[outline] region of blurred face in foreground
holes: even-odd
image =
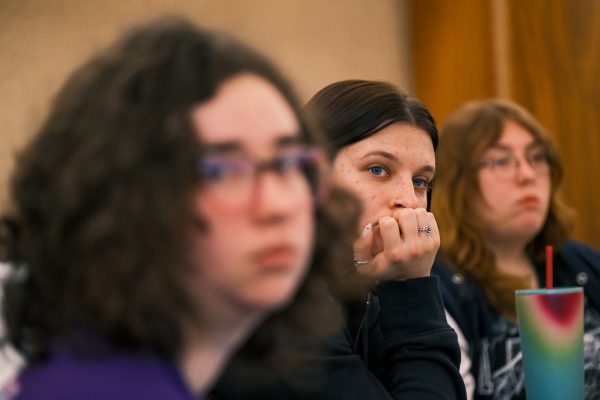
[[[209,101],[199,104],[191,113],[200,140],[208,150],[199,157],[198,170],[201,180],[195,199],[197,213],[207,225],[204,232],[196,233],[193,252],[198,275],[189,284],[192,293],[203,307],[212,308],[210,312],[257,315],[280,308],[288,303],[305,273],[311,257],[314,225],[313,194],[303,169],[317,166],[322,159],[300,141],[300,126],[292,109],[280,92],[269,82],[255,75],[243,74],[227,80]]]

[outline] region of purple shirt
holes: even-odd
[[[76,354],[66,345],[57,345],[52,350],[48,359],[43,362],[29,366],[18,376],[17,381],[0,392],[0,400],[6,399],[23,400],[51,399],[72,400],[126,400],[137,399],[152,400],[156,399],[191,400],[202,400],[201,396],[192,394],[175,365],[146,353],[131,354],[112,350],[90,356],[83,356]]]

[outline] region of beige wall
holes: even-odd
[[[6,184],[15,152],[33,133],[45,114],[49,100],[71,70],[95,51],[119,35],[127,26],[166,13],[184,14],[202,25],[228,31],[250,43],[273,58],[293,81],[302,99],[306,100],[326,83],[349,78],[382,79],[396,83],[407,90],[411,89],[411,80],[406,2],[401,0],[116,0],[0,0],[0,205],[6,202]]]

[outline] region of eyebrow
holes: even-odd
[[[204,151],[208,153],[233,153],[244,152],[244,146],[239,141],[234,140],[230,141],[226,141],[213,143],[203,143]],[[299,133],[294,134],[286,134],[279,137],[274,141],[273,146],[276,150],[284,149],[302,144],[303,142]]]
[[[360,160],[364,159],[370,156],[381,156],[392,161],[396,163],[401,163],[400,159],[391,153],[381,150],[375,150],[364,155]],[[431,165],[424,165],[416,171],[420,173],[424,173],[428,172],[434,174],[436,169]]]
[[[509,146],[505,145],[501,143],[497,143],[492,146],[488,149],[498,149],[500,150],[512,152],[512,148]],[[529,149],[540,147],[545,149],[545,148],[544,144],[540,141],[538,140],[534,140],[534,141],[527,145],[525,149],[526,150],[531,150]]]
[[[359,159],[361,159],[361,160],[370,156],[377,155],[378,155],[396,162],[399,162],[399,159],[394,155],[388,152],[380,150],[376,150],[368,153]]]

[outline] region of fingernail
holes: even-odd
[[[370,223],[366,225],[362,232],[363,236],[366,236],[371,232],[372,228],[372,223]]]

